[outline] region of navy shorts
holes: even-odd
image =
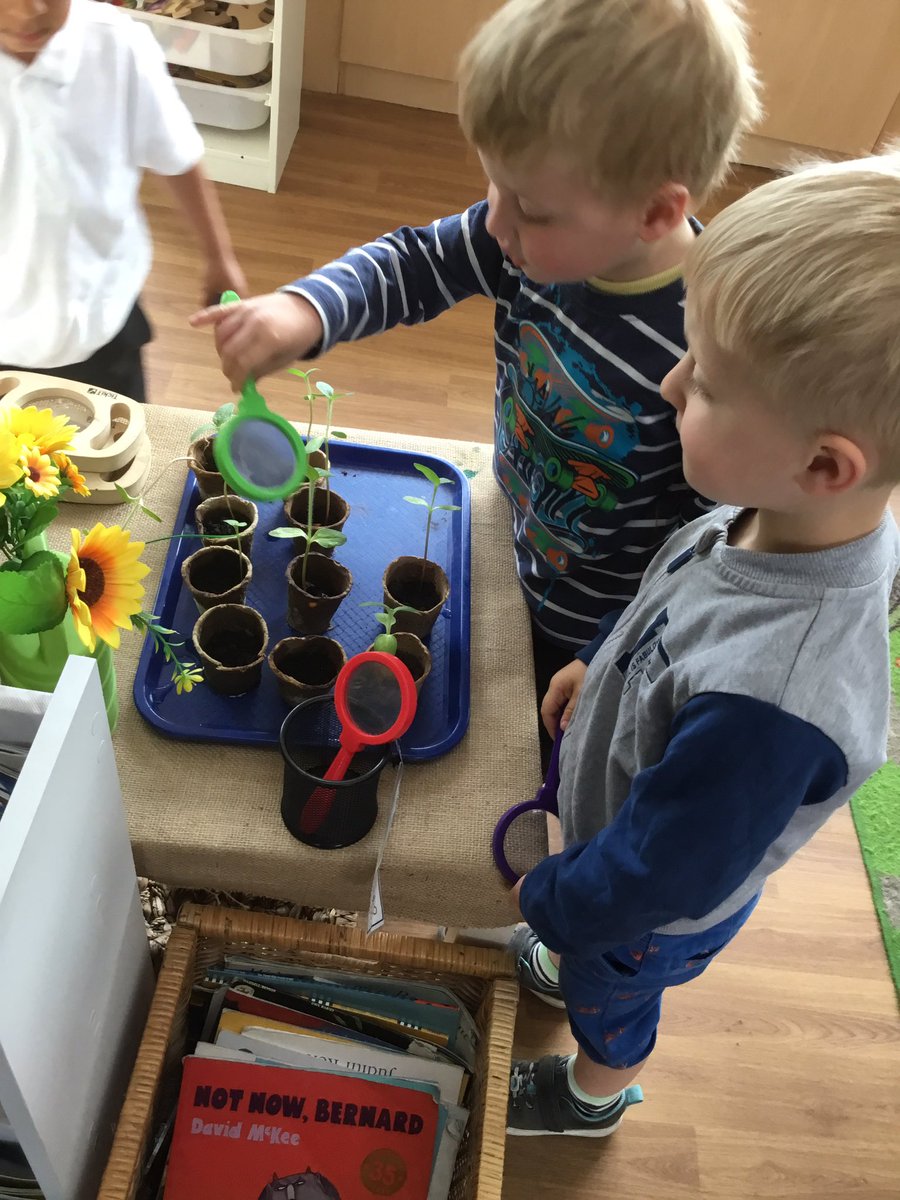
[[[598,1063],[621,1070],[641,1063],[654,1049],[664,990],[698,977],[745,923],[759,900],[758,894],[733,916],[701,933],[686,935],[647,934],[635,942],[590,959],[564,955],[560,968],[560,986],[574,1037],[589,1058]]]

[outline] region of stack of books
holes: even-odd
[[[185,1058],[179,1099],[166,1129],[160,1132],[148,1163],[144,1196],[164,1196],[165,1200],[282,1200],[290,1195],[309,1200],[348,1200],[371,1195],[390,1195],[399,1200],[446,1200],[469,1114],[465,1105],[479,1035],[471,1015],[453,991],[433,983],[233,957],[209,971],[200,986],[207,1000],[205,1020],[193,1054]],[[160,1183],[154,1183],[154,1164],[164,1158],[171,1137],[168,1164]]]

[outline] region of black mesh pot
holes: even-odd
[[[319,849],[336,849],[354,844],[367,835],[375,823],[378,813],[377,791],[380,774],[395,750],[395,744],[365,749],[355,756],[345,780],[323,783],[322,776],[339,749],[340,726],[331,694],[306,700],[291,711],[283,722],[279,737],[284,766],[281,813],[284,823],[293,836],[305,844]]]

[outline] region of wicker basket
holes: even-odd
[[[475,1074],[467,1100],[471,1115],[456,1166],[449,1200],[501,1200],[504,1159],[508,1083],[518,991],[511,959],[502,951],[386,934],[369,939],[356,929],[223,908],[186,904],[172,933],[97,1200],[133,1200],[156,1119],[174,1102],[180,1082],[180,1066],[185,1047],[188,1002],[193,983],[227,951],[324,967],[341,967],[376,975],[398,975],[440,982],[453,989],[472,1012],[481,1034]]]

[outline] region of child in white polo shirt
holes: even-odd
[[[0,364],[74,379],[142,401],[146,397],[140,350],[152,335],[138,301],[150,267],[152,247],[138,195],[144,168],[167,177],[177,202],[196,231],[206,259],[204,298],[208,303],[226,289],[246,290],[215,191],[201,167],[203,143],[167,72],[163,54],[148,30],[111,6],[91,0],[0,0],[0,261],[4,270],[0,295]]]

